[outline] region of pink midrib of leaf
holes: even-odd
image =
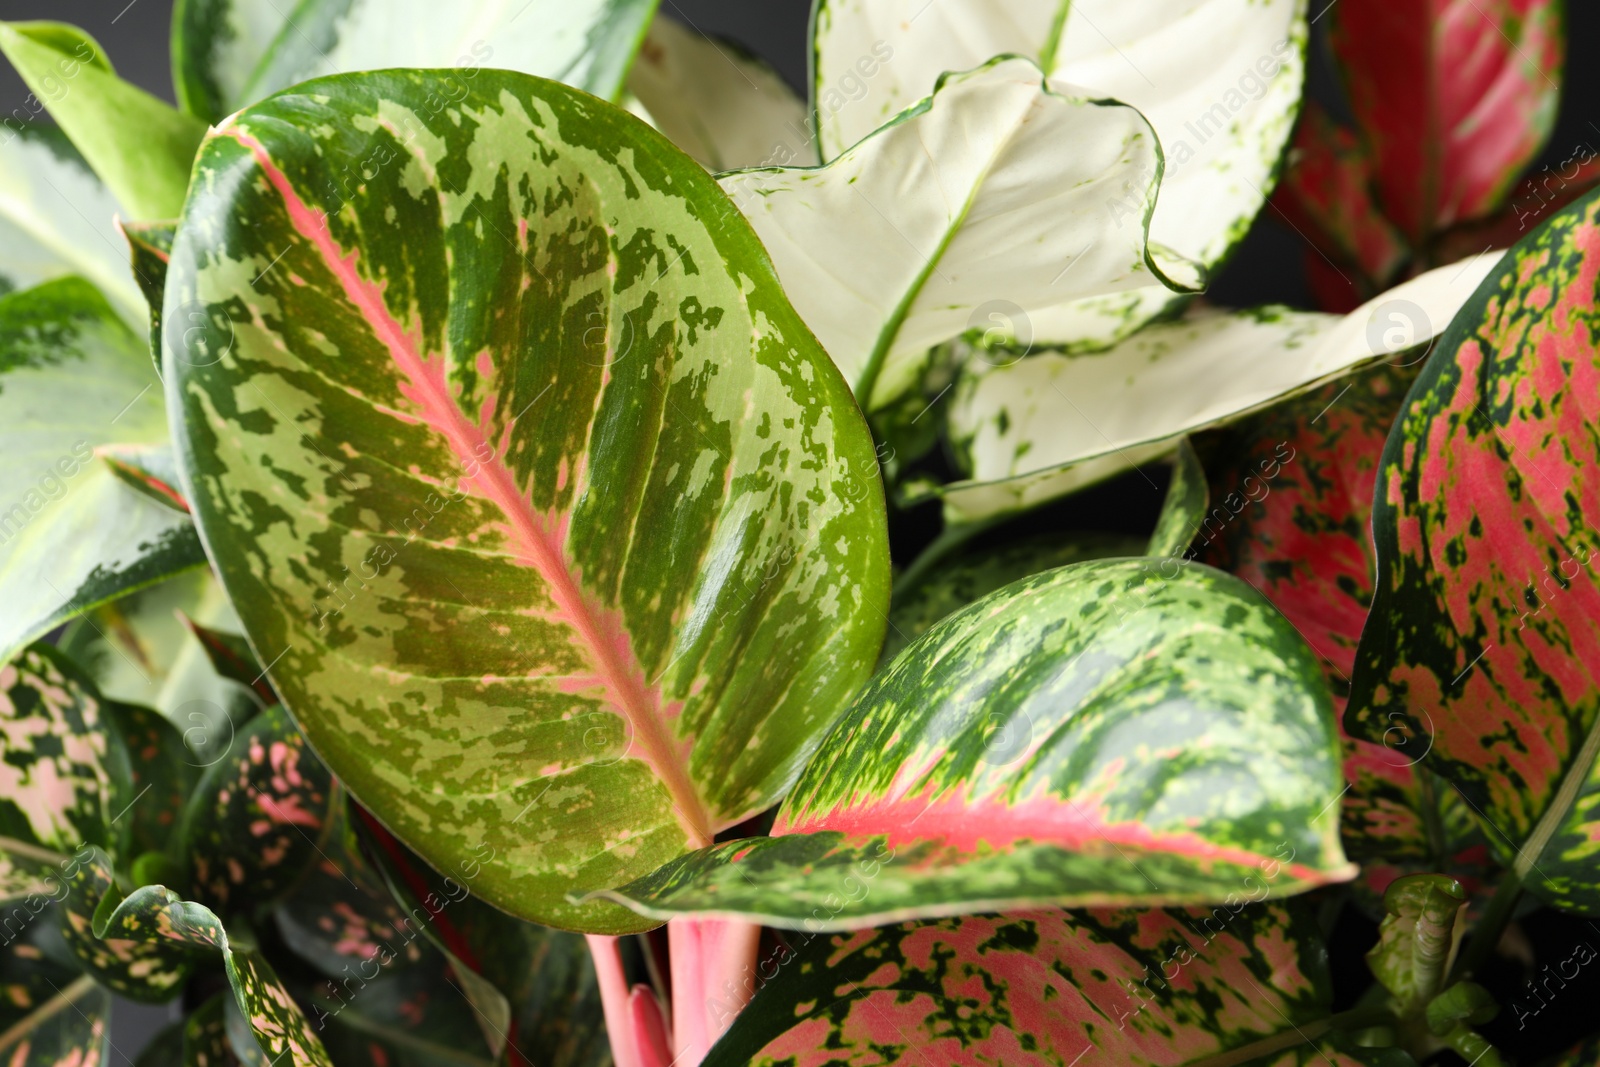
[[[561,615],[572,627],[590,653],[609,701],[629,724],[643,758],[673,798],[675,812],[693,850],[711,845],[714,833],[705,806],[667,729],[658,691],[647,687],[624,627],[587,599],[566,560],[561,535],[546,529],[503,461],[503,450],[492,447],[483,429],[469,420],[450,395],[443,358],[431,361],[420,351],[418,333],[406,329],[389,311],[383,297],[383,285],[366,280],[357,269],[359,249],[346,253],[333,239],[322,214],[307,205],[261,143],[237,125],[222,132],[243,144],[284,202],[292,225],[317,251],[409,383],[401,392],[422,408],[422,419],[446,440],[462,463],[476,466],[480,475],[470,480],[478,495],[492,502],[506,517],[519,550],[516,561],[539,572]]]
[[[1353,865],[1325,870],[1210,841],[1194,833],[1157,831],[1137,821],[1107,822],[1100,819],[1099,805],[1087,800],[1076,802],[1046,794],[1011,803],[996,794],[972,799],[964,786],[935,797],[931,786],[920,796],[900,795],[817,814],[807,813],[791,823],[789,812],[781,810],[773,828],[773,836],[833,831],[852,837],[884,837],[892,848],[931,842],[976,855],[981,848],[1008,849],[1019,844],[1052,845],[1069,851],[1127,847],[1189,858],[1201,864],[1220,862],[1255,867],[1278,862],[1293,878],[1312,885],[1348,880],[1357,872]]]

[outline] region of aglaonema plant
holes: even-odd
[[[1547,132],[1563,42],[1559,4],[1496,5],[1468,29],[1390,7],[1433,33],[1397,64],[1371,4],[1341,9],[1334,36],[1364,147],[1308,111],[1279,204],[1296,200],[1366,273],[1356,310],[1226,309],[1199,299],[1270,197],[1300,115],[1312,14],[1300,0],[1098,3],[1033,0],[818,0],[807,102],[761,62],[636,3],[401,5],[180,0],[173,21],[176,109],[122,80],[95,40],[61,23],[0,24],[0,46],[34,92],[0,145],[0,439],[13,459],[0,477],[0,899],[0,1053],[14,1066],[103,1063],[113,997],[183,1006],[138,1062],[357,1067],[890,1063],[1183,1065],[1510,1063],[1504,1020],[1529,1016],[1509,981],[1529,913],[1592,915],[1600,882],[1589,841],[1598,738],[1592,577],[1596,196],[1552,198],[1516,244],[1492,215]],[[1087,488],[1169,466],[1159,512],[1138,536],[1051,525]],[[1462,39],[1509,42],[1498,81],[1447,81],[1441,56]],[[888,529],[930,499],[942,512],[912,553]],[[1443,89],[1416,105],[1390,83],[1403,75]],[[1492,100],[1492,130],[1462,121]]]

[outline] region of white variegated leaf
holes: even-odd
[[[1091,98],[1065,83],[1045,82],[1033,62],[1013,56],[943,79],[934,94],[822,168],[779,168],[729,173],[721,181],[766,244],[789,296],[869,410],[879,409],[911,388],[930,348],[966,330],[994,325],[1008,334],[1036,312],[1066,301],[1157,285],[1196,287],[1201,279],[1191,263],[1147,246],[1143,222],[1155,198],[1162,156],[1152,129],[1135,108]],[[1105,203],[1126,198],[1142,205],[1139,222],[1119,228]]]
[[[639,42],[658,0],[321,0],[179,0],[174,16],[174,78],[181,104],[190,112],[213,122],[288,86],[316,76],[393,67],[459,67],[455,81],[439,80],[440,108],[460,100],[482,67],[512,69],[560,80],[607,98],[615,98],[622,88]]]
[[[147,320],[146,305],[130,269],[127,245],[113,224],[119,205],[62,133],[39,118],[20,130],[0,129],[0,289],[20,289],[69,274],[77,274],[94,283],[128,322],[143,325]]]
[[[1306,0],[1043,0],[820,0],[814,24],[814,88],[822,157],[831,159],[929,92],[942,71],[968,69],[1000,53],[1036,57],[1051,76],[1140,108],[1156,130],[1166,159],[1161,194],[1150,227],[1150,240],[1210,268],[1224,260],[1264,204],[1298,109],[1304,75]],[[1105,348],[1168,308],[1175,296],[1163,287],[1068,303],[1030,315],[1032,336],[1038,342],[1073,350]],[[1137,199],[1107,198],[1102,205],[1125,228],[1144,219]]]
[[[819,162],[812,125],[804,103],[770,66],[730,42],[709,39],[660,14],[650,27],[628,81],[628,90],[650,123],[712,172],[759,166],[810,166]]]
[[[1235,311],[1199,308],[1177,322],[1153,325],[1101,355],[1071,356],[1045,351],[1002,367],[971,360],[958,386],[948,414],[964,480],[945,487],[946,518],[965,523],[1034,506],[1168,454],[1183,435],[1228,421],[1381,359],[1417,351],[1438,336],[1502,254],[1491,253],[1419,276],[1344,317],[1276,308]]]

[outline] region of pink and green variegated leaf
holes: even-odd
[[[1557,165],[1549,165],[1520,183],[1503,209],[1482,221],[1456,227],[1441,236],[1435,245],[1434,262],[1446,262],[1490,248],[1507,248],[1526,236],[1546,218],[1587,194],[1600,184],[1600,165],[1595,149],[1586,144],[1576,148],[1568,158]]]
[[[232,999],[227,993],[218,993],[190,1014],[183,1024],[182,1037],[182,1067],[238,1067],[239,1060],[232,1051],[227,1030],[227,1009]]]
[[[269,1061],[287,1067],[333,1067],[316,1033],[264,957],[245,943],[236,948],[221,920],[207,907],[184,899],[162,886],[146,886],[129,895],[103,922],[96,923],[96,932],[102,937],[150,940],[220,953],[235,1002]]]
[[[1352,1067],[1360,1061],[1331,1048],[1318,1024],[1331,1013],[1332,990],[1318,928],[1303,911],[1271,903],[1201,910],[1032,911],[948,919],[810,938],[799,944],[707,1057],[704,1067],[822,1067],[829,1064],[921,1063],[960,1067],[1000,1064],[1052,1067],[1103,1062],[1124,1067],[1178,1067],[1239,1051],[1258,1043],[1300,1030],[1292,1048],[1260,1059],[1260,1064]]]
[[[125,866],[146,852],[163,851],[171,844],[182,813],[200,778],[200,771],[178,728],[169,719],[147,708],[107,700],[102,711],[111,731],[112,749],[108,767],[112,783],[112,845]]]
[[[179,480],[175,457],[168,445],[126,445],[113,443],[97,447],[94,454],[110,468],[115,475],[127,485],[165,507],[187,514],[190,508],[177,487]]]
[[[0,951],[0,1061],[11,1067],[109,1067],[112,1062],[109,1031],[111,995],[86,975],[79,975],[47,958],[38,946],[23,941]]]
[[[153,941],[142,938],[99,937],[94,928],[94,917],[108,893],[119,899],[110,855],[95,848],[89,861],[77,865],[58,913],[60,936],[83,970],[107,989],[136,1001],[165,1004],[181,994],[196,961],[196,954],[184,946],[167,941]]]
[[[175,851],[187,866],[190,891],[204,904],[232,913],[273,902],[291,890],[316,862],[327,834],[336,784],[281,705],[262,711],[236,732],[226,752],[206,769],[185,810]]]
[[[105,704],[94,687],[67,658],[47,644],[33,644],[0,670],[0,852],[18,872],[58,862],[65,865],[83,843],[109,844],[113,814]]]
[[[510,1067],[609,1067],[611,1051],[604,1025],[600,993],[589,951],[582,937],[520,921],[484,903],[471,893],[488,855],[466,862],[446,876],[438,873],[358,807],[354,811],[391,891],[409,915],[408,934],[422,931],[449,959],[495,1053],[503,1053]]]
[[[777,815],[773,837],[727,843],[679,861],[608,895],[656,919],[694,911],[753,918],[772,926],[807,929],[857,928],[900,919],[1060,904],[1089,906],[1187,904],[1254,892],[1278,897],[1353,877],[1337,842],[1338,746],[1326,689],[1313,655],[1273,607],[1240,580],[1179,559],[1082,562],[1018,581],[942,620],[880,672],[824,743]]]
[[[171,244],[176,231],[176,221],[152,222],[126,222],[118,219],[116,224],[129,246],[132,273],[149,308],[150,348],[158,375],[160,371],[161,318],[167,267],[170,260]]]
[[[1458,881],[1443,874],[1414,874],[1396,880],[1383,895],[1386,914],[1381,924],[1378,943],[1365,955],[1374,977],[1393,997],[1403,1018],[1418,1018],[1442,989],[1462,933],[1456,922],[1467,903],[1467,893]]]
[[[1373,504],[1378,567],[1374,605],[1358,649],[1346,726],[1357,738],[1377,742],[1398,736],[1427,754],[1426,765],[1452,781],[1490,829],[1490,842],[1535,893],[1560,907],[1600,910],[1600,883],[1595,862],[1600,839],[1600,779],[1594,764],[1600,745],[1600,587],[1591,571],[1600,511],[1600,449],[1593,429],[1600,414],[1600,358],[1596,354],[1596,290],[1600,272],[1600,192],[1557,214],[1509,253],[1458,314],[1412,388],[1383,452]]]
[[[1375,162],[1374,186],[1385,213],[1418,248],[1440,229],[1488,214],[1500,205],[1528,162],[1537,155],[1552,128],[1559,99],[1566,41],[1561,0],[1342,0],[1333,8],[1331,41],[1341,64],[1350,105]]]
[[[617,933],[647,924],[610,904],[571,905],[565,894],[625,883],[711,840],[780,797],[870,669],[883,637],[888,576],[884,505],[871,438],[842,378],[787,302],[756,236],[706,171],[634,117],[565,86],[513,73],[482,71],[447,114],[428,110],[435,84],[424,74],[388,72],[321,79],[246,110],[207,139],[172,255],[166,307],[200,304],[232,330],[226,350],[188,351],[168,315],[166,377],[187,492],[220,575],[277,690],[334,772],[385,824],[442,868],[490,850],[476,890],[498,907],[548,924]],[[369,160],[371,180],[330,199],[334,176]]]
[[[1355,290],[1356,298],[1348,307],[1324,308],[1329,311],[1347,312],[1392,281],[1408,254],[1405,240],[1379,210],[1370,188],[1372,160],[1353,132],[1337,123],[1318,102],[1308,100],[1299,124],[1284,176],[1271,201],[1288,222],[1308,238],[1319,252],[1360,275],[1363,284]],[[1482,245],[1463,252],[1463,256],[1483,251]]]

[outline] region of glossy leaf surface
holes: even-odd
[[[127,211],[137,220],[169,219],[179,212],[188,186],[189,168],[207,125],[116,76],[104,59],[99,44],[74,27],[48,22],[0,23],[0,48],[39,98],[45,100],[53,117]]]
[[[1481,216],[1498,206],[1527,163],[1539,152],[1555,121],[1565,49],[1562,3],[1554,0],[1343,0],[1332,13],[1331,43],[1342,68],[1350,106],[1375,159],[1375,187],[1386,214],[1418,245],[1439,228]]]
[[[655,10],[657,0],[530,0],[517,4],[472,0],[444,5],[416,0],[309,0],[291,5],[279,0],[180,0],[174,12],[174,77],[180,102],[191,112],[211,123],[289,86],[317,76],[394,67],[458,67],[439,86],[440,107],[463,100],[485,67],[506,68],[560,80],[609,99],[620,91],[639,42]]]
[[[1394,997],[1402,1013],[1413,1017],[1422,1012],[1442,989],[1458,941],[1457,920],[1468,899],[1460,884],[1445,875],[1421,874],[1398,879],[1385,893],[1384,902],[1387,913],[1380,929],[1378,942],[1365,956],[1377,981]]]
[[[1161,178],[1161,191],[1151,216],[1130,188],[1101,195],[1101,217],[1115,224],[1119,238],[1148,218],[1150,242],[1209,269],[1222,261],[1247,230],[1270,190],[1299,105],[1304,72],[1306,3],[1293,0],[939,0],[822,0],[814,13],[814,102],[824,159],[832,159],[928,93],[942,72],[970,69],[1001,53],[1036,59],[1052,79],[1088,97],[1118,100],[1138,108],[1155,129],[1165,160],[1146,176]],[[1081,293],[1061,292],[1052,307],[1026,306],[1034,340],[1055,346],[1101,348],[1120,340],[1174,302],[1175,293],[1153,284],[1129,292],[1084,300]],[[1081,251],[1076,244],[1059,257],[1051,277]],[[991,300],[1016,300],[1002,285],[985,296]]]
[[[1436,338],[1498,258],[1495,253],[1420,276],[1343,317],[1271,307],[1246,311],[1197,310],[1179,321],[1154,325],[1103,355],[1085,359],[1047,351],[1005,363],[971,361],[950,405],[949,418],[958,464],[969,477],[943,488],[947,521],[969,522],[1034,506],[1170,453],[1183,434],[1230,421],[1383,358],[1416,349]]]
[[[1204,468],[1192,445],[1186,440],[1180,443],[1174,458],[1171,481],[1156,525],[1144,554],[1155,557],[1185,555],[1204,522],[1209,506],[1209,489]]]
[[[776,168],[733,173],[720,179],[771,253],[788,294],[870,412],[910,390],[930,348],[973,328],[1031,340],[1030,316],[1064,301],[1153,285],[1194,290],[1202,280],[1192,264],[1145,243],[1162,164],[1160,145],[1144,116],[1124,105],[1046,82],[1038,67],[1025,59],[999,57],[967,73],[945,75],[927,89],[934,94],[821,168]],[[1126,197],[1134,206],[1123,226],[1106,207]]]
[[[86,973],[109,990],[134,1000],[151,1003],[165,1003],[181,995],[195,961],[193,952],[173,942],[98,936],[94,928],[94,916],[108,892],[120,896],[115,887],[111,856],[96,848],[88,861],[78,865],[59,911],[59,927],[62,938]]]
[[[155,443],[166,439],[167,427],[158,381],[145,352],[145,342],[126,325],[93,287],[81,279],[67,278],[0,298],[0,448],[7,460],[0,468],[0,583],[7,609],[0,617],[0,663],[72,614],[204,562],[199,542],[189,518],[134,491],[92,455],[103,443]]]
[[[781,1064],[926,1062],[961,1067],[1003,1063],[1055,1067],[1100,1060],[1130,1067],[1181,1067],[1299,1028],[1316,1038],[1315,1024],[1329,1013],[1332,994],[1317,927],[1302,914],[1272,904],[1212,910],[1035,911],[941,920],[814,938],[789,957],[706,1060],[707,1067],[776,1067]],[[1281,1066],[1320,1064],[1347,1067],[1360,1063],[1317,1039],[1260,1062]]]
[[[269,1060],[287,1067],[333,1067],[324,1046],[267,961],[255,949],[234,946],[220,919],[204,906],[184,900],[162,886],[140,888],[124,900],[97,930],[102,936],[163,942],[220,953],[235,1002]]]
[[[112,1062],[109,1033],[111,996],[86,976],[74,977],[71,971],[49,964],[35,946],[22,944],[0,954],[0,1048],[0,1055],[9,1067],[106,1067]]]
[[[1490,843],[1524,876],[1529,889],[1560,907],[1600,909],[1600,881],[1595,875],[1598,726],[1595,665],[1600,663],[1600,592],[1591,570],[1600,495],[1593,427],[1600,412],[1600,363],[1595,354],[1595,293],[1600,274],[1600,195],[1591,195],[1558,214],[1510,253],[1458,315],[1408,396],[1382,456],[1373,505],[1378,567],[1375,601],[1357,655],[1347,726],[1353,735],[1375,742],[1394,731],[1428,754],[1426,765],[1451,780],[1491,830]]]
[[[657,918],[698,910],[806,930],[856,928],[903,918],[1062,904],[1163,904],[1221,899],[1240,890],[1281,896],[1354,876],[1337,842],[1338,751],[1330,709],[1315,660],[1279,614],[1237,578],[1172,560],[1093,560],[1016,582],[941,621],[880,671],[819,751],[780,810],[770,838],[736,841],[693,855],[612,893],[614,898]]]
[[[887,535],[871,440],[844,384],[785,300],[757,240],[705,171],[638,120],[575,90],[525,76],[481,71],[457,121],[424,110],[433,83],[420,74],[376,74],[332,79],[248,110],[206,143],[168,278],[168,308],[193,300],[234,321],[235,342],[215,363],[184,362],[169,325],[167,378],[191,501],[224,581],[275,686],[338,777],[389,826],[438,864],[451,867],[485,846],[494,856],[477,887],[487,900],[531,919],[606,929],[640,924],[617,909],[572,909],[566,891],[616,884],[653,869],[775,801],[870,668],[885,626]],[[380,153],[393,161],[343,204],[321,201],[330,169]]]

